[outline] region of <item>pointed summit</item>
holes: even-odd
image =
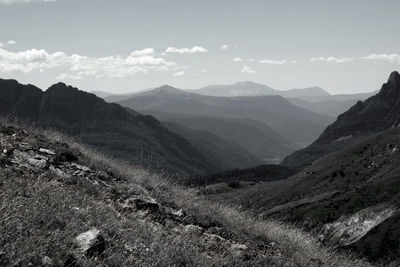
[[[388,81],[388,83],[393,84],[395,85],[399,83],[400,79],[400,75],[398,71],[393,71],[390,75]]]
[[[383,85],[381,90],[379,94],[380,96],[388,98],[397,98],[397,94],[398,96],[400,93],[400,76],[399,72],[395,71],[393,71],[390,75],[388,81]]]

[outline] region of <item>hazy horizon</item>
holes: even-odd
[[[400,38],[394,26],[399,22],[397,12],[400,7],[400,1],[390,0],[383,5],[378,1],[287,1],[200,1],[190,0],[150,1],[104,0],[94,1],[62,0],[0,0],[0,78],[12,78],[24,83],[31,83],[45,89],[54,83],[61,81],[87,91],[104,91],[114,93],[127,93],[168,84],[174,87],[186,89],[200,88],[212,84],[231,84],[243,81],[253,81],[280,90],[318,86],[332,94],[371,92],[379,89],[392,71],[400,69]]]

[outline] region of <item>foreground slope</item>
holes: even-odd
[[[0,184],[1,188],[0,195],[2,219],[0,226],[0,265],[40,266],[230,266],[369,266],[366,262],[350,259],[319,245],[314,238],[288,226],[275,222],[259,221],[234,209],[206,200],[195,192],[182,188],[141,170],[100,155],[56,133],[48,132],[41,133],[34,130],[0,123]]]
[[[332,117],[324,116],[296,106],[290,103],[281,96],[234,97],[217,97],[200,95],[191,93],[168,86],[163,86],[154,90],[138,94],[129,99],[117,102],[123,106],[144,112],[149,111],[153,111],[188,116],[219,117],[240,119],[245,118],[259,121],[266,124],[276,132],[292,143],[300,144],[312,142],[333,119]]]
[[[128,110],[116,104],[110,104],[92,94],[87,93],[61,83],[55,84],[44,92],[32,85],[23,85],[13,80],[0,80],[0,114],[4,116],[10,116],[42,127],[60,130],[82,142],[96,147],[110,155],[129,160],[134,164],[140,164],[156,171],[164,171],[171,175],[183,176],[195,173],[209,173],[220,169],[216,163],[210,161],[186,140],[163,127],[160,122],[150,116],[145,116],[132,110]]]
[[[377,132],[399,125],[400,121],[400,74],[396,71],[391,73],[387,83],[383,84],[382,88],[378,94],[369,98],[363,102],[360,101],[349,109],[348,111],[340,115],[335,122],[328,126],[317,140],[305,149],[297,151],[285,159],[282,164],[286,166],[298,168],[300,169],[316,160],[322,156],[334,151],[338,150],[349,144],[356,142],[362,138]]]

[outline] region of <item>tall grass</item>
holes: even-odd
[[[100,228],[108,242],[107,249],[100,257],[93,259],[78,259],[77,263],[84,266],[106,265],[111,266],[339,266],[370,266],[367,262],[322,246],[313,236],[294,227],[274,220],[262,220],[238,209],[209,200],[195,189],[183,187],[160,175],[150,173],[139,166],[133,166],[127,162],[110,158],[92,148],[76,142],[71,138],[54,131],[36,129],[28,125],[12,124],[3,118],[0,125],[10,125],[26,129],[34,134],[43,135],[54,142],[63,142],[68,144],[71,149],[84,156],[85,164],[92,168],[115,174],[123,182],[115,182],[112,188],[102,188],[84,179],[68,185],[62,184],[49,170],[41,173],[27,172],[18,173],[12,169],[1,169],[0,211],[2,215],[0,245],[0,265],[41,265],[43,256],[51,257],[54,265],[64,265],[67,259],[73,251],[73,237],[93,227]],[[244,260],[225,253],[208,255],[198,237],[173,233],[173,229],[148,220],[143,220],[134,213],[119,213],[110,197],[116,194],[138,194],[150,196],[162,204],[182,210],[194,218],[194,222],[202,226],[213,225],[220,226],[236,242],[245,243],[256,256],[251,259]],[[258,249],[258,245],[267,245],[274,241],[281,255],[262,255],[266,251]]]
[[[92,148],[81,144],[56,132],[46,132],[46,136],[54,140],[64,141],[67,140],[70,145],[88,157],[91,161],[93,167],[107,169],[119,174],[122,177],[130,184],[145,191],[159,201],[182,209],[196,218],[198,222],[205,223],[217,223],[241,239],[251,242],[259,242],[261,239],[263,243],[274,242],[279,245],[279,249],[286,260],[283,261],[276,258],[274,262],[279,265],[316,266],[371,266],[366,260],[358,259],[353,255],[336,251],[319,243],[314,236],[291,225],[275,220],[263,220],[256,218],[248,213],[239,210],[234,207],[208,200],[204,195],[199,194],[197,190],[181,186],[170,181],[171,180],[156,174],[152,174],[143,169],[138,166],[133,166],[127,162],[110,158],[103,154],[99,153]]]

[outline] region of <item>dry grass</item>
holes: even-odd
[[[207,200],[195,190],[177,185],[159,175],[151,174],[137,166],[132,166],[128,163],[111,159],[59,133],[51,131],[40,131],[30,127],[30,131],[43,134],[50,140],[68,143],[72,149],[84,155],[88,165],[93,168],[114,173],[123,179],[124,183],[116,183],[110,192],[85,180],[69,185],[59,183],[52,173],[24,173],[20,176],[12,171],[1,170],[0,210],[2,218],[0,225],[1,234],[0,243],[0,265],[41,265],[44,256],[49,256],[55,265],[64,265],[73,247],[71,241],[76,235],[94,227],[99,228],[109,242],[107,249],[99,258],[78,261],[81,266],[107,265],[112,266],[289,266],[369,266],[365,261],[355,259],[350,255],[340,254],[320,245],[314,237],[292,226],[275,221],[260,220],[234,208]],[[205,254],[198,238],[174,234],[156,223],[138,218],[134,213],[126,213],[122,215],[116,211],[110,199],[111,194],[134,194],[151,195],[162,204],[182,209],[201,225],[217,225],[229,232],[236,239],[249,245],[251,249],[260,244],[267,244],[272,241],[277,243],[283,257],[276,257],[260,255],[246,262],[228,255],[210,257]]]
[[[340,253],[322,245],[317,241],[315,237],[291,225],[288,225],[278,221],[270,220],[260,220],[247,213],[242,212],[235,208],[208,200],[195,189],[180,186],[158,175],[151,174],[137,166],[132,166],[126,162],[111,159],[106,156],[99,153],[88,147],[75,142],[70,139],[68,143],[80,151],[92,160],[93,166],[104,168],[110,168],[131,183],[145,188],[153,197],[162,202],[181,208],[190,214],[196,217],[199,222],[207,222],[216,223],[225,227],[236,235],[244,239],[250,240],[261,239],[265,242],[276,242],[279,246],[282,252],[288,260],[286,263],[280,262],[278,264],[294,264],[300,266],[309,266],[313,263],[325,266],[370,266],[366,261],[357,258],[352,255]],[[64,136],[54,132],[48,132],[48,136],[56,140],[65,140]]]

